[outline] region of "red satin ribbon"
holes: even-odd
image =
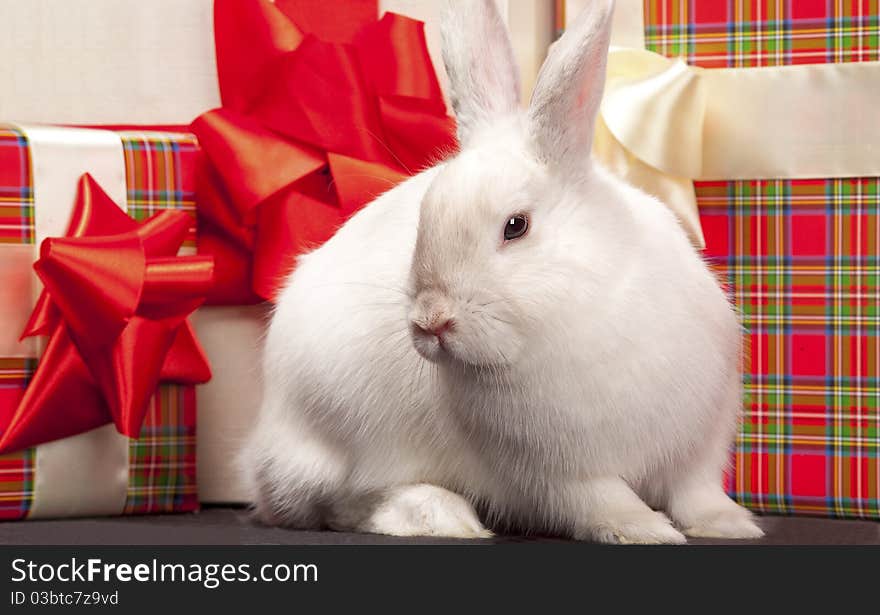
[[[213,280],[213,262],[211,256],[175,256],[193,220],[179,210],[165,210],[139,224],[122,212],[88,174],[80,179],[74,211],[65,237],[44,239],[35,269],[45,286],[22,336],[49,335],[48,343],[35,373],[17,408],[8,416],[0,417],[0,454],[80,433],[111,422],[126,436],[138,438],[149,401],[160,381],[200,384],[210,379],[210,367],[187,319],[190,313],[203,302]]]
[[[308,0],[216,0],[215,5],[215,39],[222,108],[205,113],[191,125],[208,160],[199,171],[199,252],[215,256],[216,279],[208,302],[237,304],[272,299],[277,287],[294,264],[297,255],[321,245],[347,219],[375,197],[455,148],[454,121],[447,116],[443,97],[428,53],[422,23],[389,12],[376,22],[377,4],[360,0],[319,4]]]

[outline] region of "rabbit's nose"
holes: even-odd
[[[436,336],[438,338],[442,338],[442,335],[452,329],[454,325],[454,319],[445,317],[440,317],[438,318],[434,318],[427,322],[414,322],[415,326],[425,333]]]

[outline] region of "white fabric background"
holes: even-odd
[[[3,35],[0,39],[0,119],[25,122],[122,124],[127,123],[188,123],[201,112],[219,104],[212,34],[212,0],[0,0],[0,22],[3,26]]]
[[[81,124],[187,124],[200,113],[219,105],[212,27],[213,0],[0,0],[0,24],[4,25],[0,43],[0,121]],[[552,34],[552,0],[495,0],[512,29],[515,51],[523,69],[524,97],[528,95]],[[427,22],[429,47],[440,77],[445,83],[437,27],[441,0],[381,0],[380,11],[392,10]]]

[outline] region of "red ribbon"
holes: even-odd
[[[375,22],[376,3],[357,0],[321,4],[302,0],[215,1],[215,39],[222,108],[205,113],[191,124],[209,163],[202,166],[199,184],[199,252],[215,256],[216,278],[209,303],[249,303],[272,298],[279,283],[291,269],[297,255],[321,245],[347,219],[375,197],[456,147],[453,120],[447,116],[442,94],[427,51],[422,23],[390,13]]]
[[[73,215],[65,237],[44,239],[35,270],[45,286],[21,338],[44,334],[50,337],[35,374],[17,408],[9,416],[0,416],[0,454],[70,436],[113,422],[122,434],[137,439],[150,401],[160,381],[196,384],[210,380],[210,367],[186,317],[204,301],[213,279],[213,262],[210,256],[176,256],[193,219],[180,210],[164,210],[140,224],[124,214],[88,174],[80,179]]]

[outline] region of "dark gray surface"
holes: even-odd
[[[293,545],[316,544],[434,544],[559,542],[556,538],[504,536],[478,541],[418,538],[401,538],[333,532],[307,532],[265,527],[253,523],[245,510],[230,508],[207,508],[195,514],[13,522],[0,523],[0,544],[54,544],[65,545],[88,544],[108,545],[121,544],[129,545],[144,544],[170,545],[177,544],[207,545],[218,544],[280,544]],[[732,541],[705,539],[692,539],[690,544],[812,544],[839,545],[880,544],[880,523],[868,521],[852,521],[796,517],[768,517],[759,519],[767,534],[764,539],[756,541]]]

